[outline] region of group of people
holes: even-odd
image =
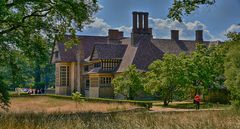
[[[28,92],[28,94],[44,94],[45,92],[45,90],[43,89],[29,89]]]

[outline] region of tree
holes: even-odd
[[[9,106],[9,93],[6,91],[8,90],[7,86],[3,80],[3,78],[4,77],[0,76],[0,107],[5,110],[7,110]]]
[[[230,91],[234,106],[238,109],[239,109],[240,105],[240,62],[240,41],[240,33],[232,33],[229,41],[225,43],[229,46],[228,51],[225,60],[224,64],[225,68],[225,70],[224,74],[226,78],[225,83],[225,84]],[[231,37],[233,36],[234,38]]]
[[[126,71],[120,75],[113,79],[112,83],[114,87],[114,90],[115,94],[119,94],[123,95],[128,99],[132,100],[138,95],[143,92],[143,87],[141,77],[141,73],[137,71],[136,66],[134,65],[130,65]]]
[[[146,73],[145,84],[144,86],[145,90],[153,95],[158,95],[164,101],[164,105],[166,106],[171,102],[172,102],[174,96],[182,97],[184,97],[177,93],[184,93],[184,91],[186,91],[188,84],[188,79],[186,75],[186,66],[187,62],[184,60],[188,57],[184,54],[177,55],[171,54],[165,54],[163,58],[163,60],[158,60],[153,62],[149,67],[149,72]]]
[[[77,39],[75,35],[76,31],[81,31],[84,25],[90,23],[93,15],[98,9],[98,5],[96,0],[39,0],[35,1],[31,0],[1,0],[0,3],[0,58],[2,59],[0,71],[6,67],[10,68],[12,72],[13,84],[17,77],[21,77],[17,75],[18,71],[21,71],[15,61],[18,57],[13,54],[17,51],[30,59],[29,62],[34,66],[35,70],[33,70],[35,73],[35,81],[38,82],[41,80],[41,71],[46,67],[46,62],[50,62],[43,56],[49,53],[50,49],[54,46],[55,42],[59,40],[63,40],[66,33],[73,34],[73,39]],[[71,44],[77,40],[73,40],[73,42],[67,42]],[[10,58],[10,61],[6,60]],[[0,75],[3,75],[2,71]]]
[[[223,74],[224,72],[224,66],[223,68],[225,54],[226,52],[224,48],[224,46],[218,45],[220,46],[213,45],[208,47],[202,44],[198,44],[197,46],[197,50],[192,53],[189,61],[188,68],[188,72],[189,80],[191,81],[191,85],[195,88],[195,94],[203,92],[204,94],[208,94],[209,89],[212,88],[220,88],[220,86],[223,86],[224,78]]]
[[[174,2],[172,6],[169,10],[169,12],[168,17],[174,20],[176,20],[180,22],[182,22],[182,16],[184,15],[188,15],[192,13],[192,12],[198,8],[199,8],[200,5],[211,5],[215,3],[215,0],[174,0]]]

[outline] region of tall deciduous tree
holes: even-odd
[[[205,94],[207,94],[209,89],[212,88],[219,88],[223,86],[224,78],[224,68],[223,64],[224,64],[225,50],[224,46],[218,45],[219,46],[213,45],[208,47],[202,44],[198,44],[197,46],[197,50],[191,54],[191,57],[189,61],[188,68],[188,72],[189,80],[191,81],[191,85],[196,89],[196,93],[201,92]]]
[[[132,65],[130,65],[126,71],[120,75],[113,79],[112,83],[114,87],[114,90],[115,94],[119,94],[123,95],[128,99],[132,100],[138,95],[143,92],[143,86],[141,78],[141,73],[137,71],[136,66]]]
[[[225,72],[224,74],[226,78],[225,84],[228,88],[230,90],[234,106],[235,105],[239,110],[240,104],[240,50],[240,33],[231,33],[231,35],[229,35],[230,40],[225,44],[227,44],[229,48],[227,54],[224,65],[225,65]]]
[[[0,57],[4,63],[10,63],[4,66],[12,66],[13,70],[15,75],[15,71],[19,71],[17,66],[14,64],[14,60],[18,57],[11,55],[15,50],[19,51],[29,58],[34,60],[33,62],[35,69],[35,81],[41,80],[41,70],[42,66],[46,61],[44,55],[49,53],[50,48],[54,45],[55,41],[64,39],[64,34],[69,33],[75,35],[76,31],[82,29],[85,24],[91,22],[92,16],[98,9],[97,0],[1,0],[0,3]],[[10,62],[7,61],[8,57],[11,57]]]
[[[164,105],[166,106],[173,100],[173,96],[174,96],[181,95],[177,93],[185,93],[181,91],[187,91],[185,90],[187,87],[188,83],[188,79],[185,70],[186,72],[186,66],[187,62],[184,60],[188,57],[184,54],[177,55],[171,54],[165,54],[163,58],[163,60],[158,60],[153,62],[149,67],[149,72],[146,73],[145,84],[145,90],[149,92],[154,95],[159,95],[160,98],[164,101]],[[179,96],[177,97],[181,97],[183,96]]]
[[[9,105],[9,92],[8,94],[7,90],[8,89],[6,83],[4,81],[2,76],[0,74],[0,107],[6,110],[8,109]]]

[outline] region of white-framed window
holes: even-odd
[[[101,77],[100,80],[100,86],[111,86],[111,84],[112,78],[110,77]]]
[[[69,66],[60,66],[60,85],[63,86],[69,86],[70,84],[70,75],[68,74],[70,74],[69,70]]]

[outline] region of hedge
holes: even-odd
[[[119,100],[115,99],[101,98],[95,98],[81,97],[81,99],[85,99],[83,100],[91,102],[96,102],[111,103],[113,102],[118,103],[128,103],[133,104],[144,107],[148,109],[150,109],[152,106],[152,102],[147,101],[143,101],[127,100]],[[57,98],[61,99],[65,99],[72,100],[72,97],[70,96],[59,95],[51,94],[46,94],[46,96]]]
[[[115,103],[128,103],[133,104],[150,109],[152,107],[152,103],[154,102],[148,101],[144,101],[128,100],[119,100],[115,99],[101,98],[94,98],[82,97],[80,98],[86,100],[84,101],[93,102],[97,102],[110,103],[114,102]],[[59,99],[63,99],[72,100],[72,96],[57,95],[53,94],[44,94],[30,95],[27,93],[20,93],[20,96],[16,93],[12,93],[11,92],[10,97],[24,97],[31,96],[31,97],[36,96],[46,96],[55,98]]]
[[[10,97],[18,97],[31,96],[29,94],[25,92],[21,92],[19,96],[18,94],[14,92],[15,93],[10,93]]]

